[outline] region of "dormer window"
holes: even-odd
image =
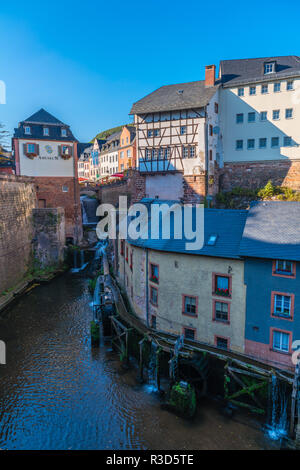
[[[25,126],[24,130],[25,132],[25,134],[30,135],[31,134],[31,130],[30,126]]]
[[[45,127],[44,129],[43,127],[43,135],[45,136],[49,136],[49,128]]]
[[[62,137],[66,137],[67,136],[67,132],[66,129],[61,129],[61,135]]]
[[[276,63],[274,62],[267,62],[269,63],[264,63],[264,74],[268,74],[276,72],[275,71],[275,67]]]

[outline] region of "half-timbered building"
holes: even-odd
[[[206,66],[205,80],[187,83],[164,86],[160,88],[133,104],[131,111],[137,131],[137,165],[140,172],[145,177],[145,196],[159,198],[180,199],[186,202],[200,202],[206,195],[214,192],[214,179],[215,167],[220,159],[219,124],[218,111],[219,105],[218,88],[215,84],[215,66]]]

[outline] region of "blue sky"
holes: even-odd
[[[245,2],[228,0],[224,2],[217,0],[213,2],[166,0],[97,1],[45,0],[16,0],[2,2],[0,15],[1,59],[0,79],[5,81],[7,89],[7,105],[0,105],[0,119],[11,133],[17,123],[43,107],[60,119],[70,125],[75,136],[82,142],[90,140],[98,132],[130,121],[128,115],[132,103],[162,85],[204,79],[204,65],[215,63],[218,67],[220,59],[261,57],[279,55],[300,54],[299,41],[299,23],[300,3],[295,0],[282,1],[272,0]]]

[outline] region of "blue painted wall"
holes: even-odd
[[[293,332],[292,336],[293,340],[300,340],[300,262],[296,263],[296,279],[272,276],[272,260],[267,260],[255,258],[249,258],[245,260],[245,283],[247,286],[245,339],[269,345],[270,339],[270,328],[276,328]],[[276,319],[271,317],[271,291],[295,294],[294,315],[294,320],[290,321],[286,319]],[[254,329],[258,326],[258,330]]]

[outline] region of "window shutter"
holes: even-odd
[[[39,145],[37,144],[35,144],[35,154],[38,155],[39,155]]]
[[[61,147],[62,146],[58,145],[58,155],[61,156]]]
[[[23,152],[26,156],[28,152],[27,151],[27,145],[25,142],[23,145]]]

